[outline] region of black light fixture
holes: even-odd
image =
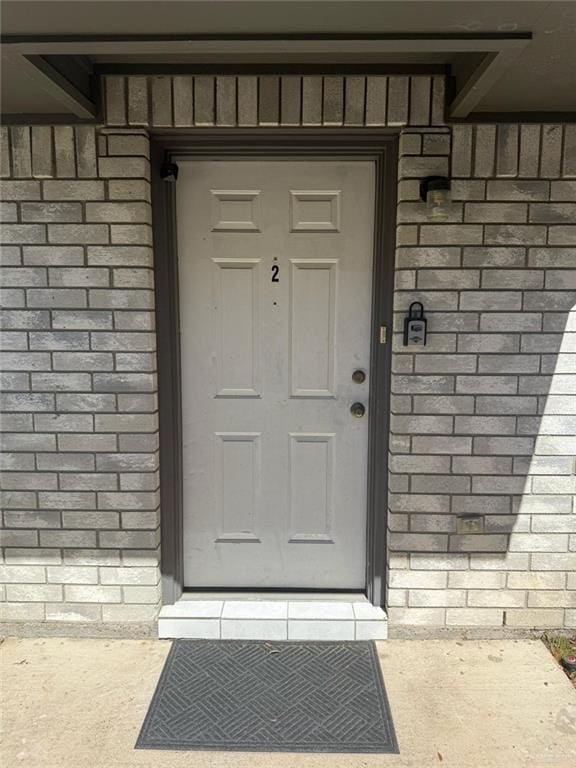
[[[160,177],[163,181],[171,183],[175,183],[178,177],[178,173],[179,169],[177,163],[167,162],[163,162],[160,168]]]
[[[428,217],[435,220],[442,220],[447,218],[449,214],[451,203],[451,187],[449,178],[438,176],[430,176],[423,179],[420,184],[420,199],[426,204]]]

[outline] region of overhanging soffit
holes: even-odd
[[[449,34],[339,35],[286,35],[112,36],[9,36],[2,39],[4,64],[11,70],[23,76],[61,107],[50,114],[35,114],[33,109],[20,109],[17,114],[4,114],[4,122],[26,122],[26,118],[36,122],[92,122],[98,120],[100,111],[98,81],[103,74],[228,72],[279,73],[322,72],[326,74],[355,72],[372,73],[420,73],[445,72],[449,77],[449,97],[446,116],[448,121],[470,121],[487,118],[475,109],[532,40],[531,32],[509,34],[466,34],[455,36]],[[507,120],[515,119],[508,113]]]

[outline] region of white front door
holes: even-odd
[[[180,299],[183,433],[184,584],[191,587],[357,589],[365,587],[368,413],[375,171],[371,160],[203,160],[181,159],[177,191],[177,221]],[[350,413],[355,402],[367,408],[363,418]]]

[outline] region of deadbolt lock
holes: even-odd
[[[361,402],[356,402],[351,406],[350,410],[352,415],[356,418],[362,418],[365,413],[365,407]]]
[[[358,369],[353,372],[352,376],[352,380],[356,383],[362,383],[366,380],[366,375],[364,371],[360,369]]]

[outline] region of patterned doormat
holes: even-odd
[[[173,643],[136,744],[137,748],[150,749],[285,752],[398,753],[398,748],[374,642],[294,642],[177,640]]]

